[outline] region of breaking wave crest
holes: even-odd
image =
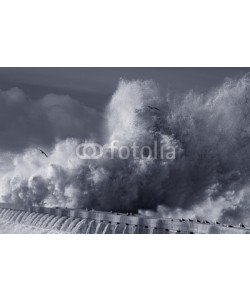
[[[118,140],[121,145],[130,146],[135,142],[140,145],[152,145],[155,139],[172,146],[176,148],[176,159],[172,161],[164,161],[146,158],[122,160],[115,156],[112,160],[108,158],[100,158],[96,160],[80,160],[75,153],[76,146],[83,141],[74,138],[70,138],[56,142],[53,149],[48,152],[48,158],[41,155],[37,149],[31,147],[20,154],[3,152],[1,156],[0,171],[0,197],[4,202],[31,203],[49,206],[74,207],[85,207],[103,210],[124,211],[138,211],[146,215],[171,216],[203,217],[233,222],[248,221],[250,208],[249,202],[250,156],[250,79],[248,75],[238,80],[227,80],[219,87],[205,94],[199,94],[193,91],[181,96],[162,96],[156,84],[151,81],[129,81],[121,80],[106,110],[105,124],[101,124],[105,129],[104,143],[111,144],[113,140]],[[155,106],[157,110],[148,109]],[[88,143],[95,142],[87,139]]]

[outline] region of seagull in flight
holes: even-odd
[[[40,152],[48,158],[48,156],[43,150],[39,149]]]
[[[149,106],[146,106],[152,110],[156,110],[160,111],[161,110],[156,107],[151,106],[147,105]]]

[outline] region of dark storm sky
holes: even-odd
[[[103,106],[109,99],[114,92],[120,78],[131,80],[138,79],[152,79],[159,85],[161,89],[169,90],[175,93],[181,93],[193,89],[201,92],[205,92],[212,87],[220,84],[226,77],[237,78],[249,72],[250,68],[0,68],[0,89],[8,89],[14,87],[19,87],[32,99],[42,97],[48,93],[67,94],[76,99],[82,101],[88,106],[99,108]]]
[[[250,68],[122,68],[0,68],[0,150],[18,152],[34,146],[51,147],[57,139],[65,139],[69,137],[84,139],[94,139],[102,142],[103,135],[102,126],[105,116],[104,109],[116,90],[120,79],[135,80],[154,80],[163,95],[168,92],[175,94],[185,93],[192,89],[200,93],[205,93],[213,87],[219,86],[227,77],[237,79],[249,72]]]

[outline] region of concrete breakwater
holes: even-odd
[[[139,215],[116,213],[79,209],[57,208],[52,208],[37,206],[24,206],[7,203],[0,203],[0,219],[9,223],[9,227],[12,224],[21,224],[32,228],[43,229],[43,233],[64,233],[87,234],[170,234],[213,233],[250,233],[250,228],[243,225],[235,226],[216,223],[204,220],[180,219],[171,219],[155,218]]]

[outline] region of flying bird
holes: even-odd
[[[157,110],[159,111],[161,110],[156,107],[150,106],[148,105],[147,107],[153,110]]]
[[[48,158],[48,156],[43,150],[39,149],[40,152]]]

